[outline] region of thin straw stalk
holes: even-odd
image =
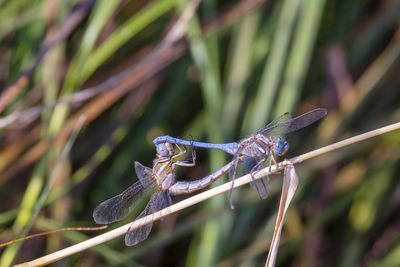
[[[184,209],[213,197],[229,191],[231,188],[231,182],[227,182],[227,183],[198,194],[148,216],[136,220],[132,223],[127,224],[115,229],[90,239],[55,252],[31,261],[16,265],[17,266],[42,266],[48,264],[103,243],[125,234],[129,229],[131,230],[153,222],[161,218]],[[288,160],[293,164],[299,163],[304,161],[350,145],[394,130],[400,129],[400,122],[398,122],[366,133],[355,136],[321,148],[290,159]],[[279,172],[285,168],[284,164],[279,163],[263,169],[254,174],[254,178],[258,179],[267,175]],[[234,188],[245,185],[253,180],[252,175],[248,174],[236,179],[235,178]]]

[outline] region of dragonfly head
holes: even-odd
[[[163,142],[165,143],[160,143],[156,144],[157,156],[160,157],[169,157],[173,155],[174,153],[174,148],[172,144],[168,142]]]
[[[281,137],[280,137],[274,145],[273,147],[273,151],[275,155],[281,156],[285,154],[288,150],[289,149],[289,145],[285,138]]]

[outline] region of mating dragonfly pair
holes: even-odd
[[[275,156],[282,156],[288,151],[289,145],[283,135],[303,128],[323,118],[327,113],[326,109],[318,108],[294,118],[287,112],[260,130],[238,142],[220,144],[192,141],[166,136],[159,136],[153,140],[157,153],[151,169],[135,161],[135,170],[139,180],[121,193],[99,204],[93,212],[94,221],[99,224],[109,224],[125,218],[132,210],[137,202],[145,195],[152,193],[151,197],[147,205],[138,218],[146,216],[172,205],[171,195],[189,194],[204,188],[227,173],[233,185],[239,163],[251,161],[254,163],[250,171],[252,175],[263,167],[266,161],[269,160],[269,165],[276,163]],[[233,159],[228,164],[214,172],[198,180],[188,181],[176,181],[176,166],[190,167],[195,165],[196,154],[192,147],[218,149],[233,155]],[[129,230],[125,236],[125,245],[132,246],[146,239],[151,231],[152,224],[148,224],[137,229]],[[263,200],[268,196],[268,176],[251,182],[252,187]],[[179,160],[187,151],[180,146],[188,146],[191,150],[191,159]]]

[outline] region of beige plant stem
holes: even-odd
[[[394,130],[400,129],[400,122],[394,123],[390,125],[379,128],[362,134],[337,142],[333,144],[329,145],[323,147],[293,158],[291,160],[293,164],[300,163],[305,160],[307,160],[338,149],[346,146],[372,138]]]
[[[146,224],[156,221],[163,217],[181,210],[220,194],[229,191],[231,188],[231,182],[227,182],[227,183],[198,194],[148,216],[142,218],[110,231],[95,237],[47,255],[34,260],[16,265],[17,266],[42,266],[48,264],[103,243],[110,240],[123,235],[127,232],[128,228],[134,229]],[[304,154],[288,160],[293,164],[299,163],[305,160],[313,158],[349,145],[395,130],[400,129],[400,122],[362,134],[344,140]],[[284,164],[278,164],[267,167],[261,170],[254,175],[256,179],[283,170]],[[252,181],[252,175],[248,174],[239,178],[235,179],[234,187],[238,187],[246,184]]]
[[[284,160],[281,164],[285,166],[284,169],[283,182],[282,189],[275,227],[271,243],[266,262],[265,267],[274,267],[276,262],[277,255],[280,242],[281,233],[283,226],[285,215],[292,200],[298,186],[299,180],[297,175],[293,164],[289,161]]]

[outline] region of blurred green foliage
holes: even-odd
[[[30,233],[68,226],[94,226],[91,214],[98,203],[120,192],[135,181],[133,162],[137,160],[149,166],[156,155],[151,140],[161,134],[186,137],[190,134],[197,140],[220,142],[237,140],[256,130],[286,111],[299,114],[317,107],[327,107],[330,113],[322,122],[287,136],[292,146],[288,157],[400,120],[400,80],[399,76],[400,36],[399,19],[400,1],[329,1],[319,0],[297,1],[283,0],[203,1],[187,26],[186,36],[163,50],[163,39],[188,4],[186,0],[134,1],[93,1],[18,0],[0,2],[0,110],[1,114],[0,189],[2,204],[0,210],[1,242]],[[400,133],[394,132],[304,163],[298,167],[300,186],[286,218],[277,266],[399,266],[400,198],[399,173]],[[235,211],[229,210],[226,195],[169,217],[157,224],[149,239],[135,247],[125,247],[121,238],[63,260],[65,266],[259,266],[265,262],[277,210],[281,181],[280,176],[274,176],[271,182],[272,194],[268,201],[262,201],[247,187],[234,192]],[[94,233],[64,233],[9,246],[1,252],[0,267],[32,259],[86,239]],[[198,151],[199,158],[195,168],[178,170],[179,179],[199,179],[222,165],[230,159],[220,151]],[[84,125],[70,148],[79,119],[84,119]]]

